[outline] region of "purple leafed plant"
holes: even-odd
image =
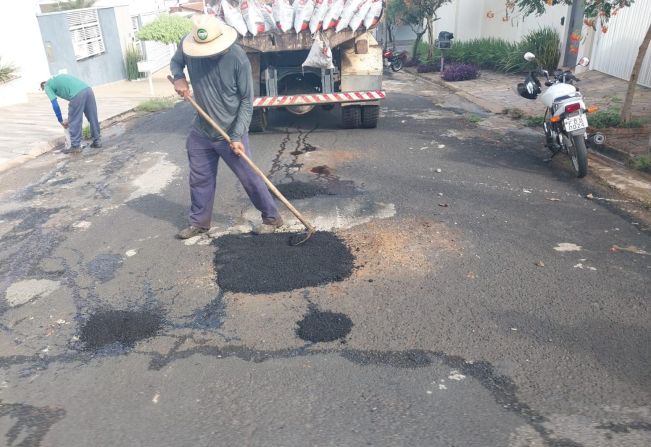
[[[475,79],[479,76],[479,72],[477,68],[473,65],[467,64],[448,64],[445,68],[442,74],[443,80],[450,82],[461,81]]]
[[[440,71],[440,63],[436,62],[438,63],[426,64],[421,64],[417,65],[417,72],[420,73],[436,72]]]

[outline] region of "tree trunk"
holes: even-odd
[[[428,33],[428,60],[431,62],[433,58],[434,48],[434,32],[433,25],[434,21],[433,17],[429,16],[431,17],[427,17],[427,23],[426,30]]]
[[[419,33],[416,32],[416,39],[414,42],[412,55],[412,59],[416,59],[418,56],[418,47],[420,43],[422,40],[422,36],[424,35],[425,31]]]
[[[630,78],[626,95],[621,112],[621,120],[627,122],[631,120],[632,116],[631,110],[640,70],[648,48],[651,41],[651,24],[641,45],[640,45],[637,57]]]

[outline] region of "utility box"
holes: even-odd
[[[451,48],[452,42],[453,37],[454,39],[454,34],[446,31],[441,31],[438,36],[438,38],[435,42],[435,46],[440,49],[447,49]]]

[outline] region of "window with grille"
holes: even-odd
[[[66,17],[73,44],[76,60],[80,60],[103,53],[105,49],[97,11],[96,9],[82,9],[66,13]]]

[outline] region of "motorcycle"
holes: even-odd
[[[403,67],[403,61],[401,55],[396,55],[393,50],[386,49],[383,53],[383,61],[385,67],[389,67],[395,72],[400,71]]]
[[[581,178],[587,175],[588,162],[586,141],[591,141],[597,144],[604,144],[605,138],[600,134],[588,135],[586,131],[588,127],[587,113],[592,113],[598,110],[596,106],[586,107],[582,95],[573,83],[581,81],[569,70],[555,70],[550,78],[549,72],[539,65],[535,71],[530,71],[524,83],[518,84],[517,89],[519,95],[527,99],[536,100],[540,94],[540,99],[546,107],[543,124],[546,140],[545,146],[552,152],[552,157],[562,152],[568,154],[570,158],[577,177]],[[543,94],[538,76],[546,76],[545,84],[548,88]],[[582,57],[577,65],[587,67],[590,61],[587,57]],[[533,62],[536,58],[533,53],[528,52],[523,57],[529,62]]]

